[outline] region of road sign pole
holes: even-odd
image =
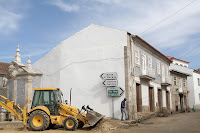
[[[114,97],[112,97],[112,112],[113,110],[112,118],[114,118]]]

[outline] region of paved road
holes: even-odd
[[[75,131],[72,132],[63,130],[63,128],[59,128],[42,131],[41,133],[68,133],[94,133],[92,132],[99,133],[103,132],[110,133],[200,133],[200,110],[199,112],[185,113],[175,114],[168,117],[158,117],[152,118],[144,122],[148,124],[141,124],[138,126],[130,126],[122,124],[120,120],[113,120],[105,119],[98,124],[98,127],[94,127],[93,129],[79,129]],[[30,131],[22,130],[23,126],[22,123],[16,122],[8,122],[2,123],[1,121],[0,126],[0,133],[14,133],[12,132],[19,133],[35,133],[34,131]],[[99,129],[97,130],[92,130],[94,129]]]
[[[126,128],[128,129],[121,129],[114,132],[117,133],[131,133],[129,132],[138,133],[200,133],[200,111],[196,112],[188,113],[183,113],[171,115],[168,117],[157,117],[150,119],[146,121],[149,125],[145,124],[145,125],[142,124],[137,127],[137,126]],[[149,124],[151,123],[153,123],[153,124]]]

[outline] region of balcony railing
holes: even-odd
[[[170,76],[164,76],[166,77],[162,77],[162,83],[160,84],[165,85],[170,85],[171,83]]]
[[[155,70],[152,68],[147,68],[146,70],[142,70],[142,75],[139,77],[144,78],[151,79],[155,79]]]

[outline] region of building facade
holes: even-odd
[[[171,110],[171,99],[170,86],[171,82],[170,79],[169,66],[171,62],[169,59],[145,41],[138,36],[132,36],[131,34],[130,38],[131,42],[132,60],[132,64],[134,72],[134,77],[136,92],[136,97],[137,113],[139,119],[141,117],[145,114],[159,112],[163,112],[165,111],[170,112]]]
[[[0,95],[8,97],[7,96],[7,90],[6,85],[7,87],[7,80],[6,75],[8,72],[8,68],[9,70],[10,63],[0,62]],[[0,106],[0,110],[1,112],[1,108]]]
[[[172,60],[173,62],[172,64],[171,62],[170,69],[176,70],[182,73],[189,75],[188,77],[187,75],[187,81],[188,93],[189,105],[188,103],[189,108],[193,108],[194,107],[196,109],[200,109],[200,89],[199,91],[200,87],[200,71],[198,70],[196,70],[189,68],[189,62],[185,61],[172,57],[168,56],[168,58]]]
[[[193,79],[193,88],[190,88],[189,91],[189,97],[191,100],[190,104],[189,104],[191,108],[200,109],[200,71],[198,70],[194,70],[192,75]]]
[[[188,92],[187,78],[189,75],[185,73],[177,71],[178,70],[170,70],[171,74],[172,84],[171,88],[172,98],[172,112],[183,112],[187,110],[188,110],[189,104],[189,100],[188,96],[189,90]]]
[[[136,119],[145,112],[149,113],[152,112],[156,112],[166,110],[171,110],[170,77],[169,68],[170,60],[157,50],[138,36],[132,35],[128,32],[92,24],[62,42],[37,62],[33,64],[33,70],[38,73],[42,74],[41,79],[35,80],[34,84],[37,84],[41,87],[53,87],[60,88],[64,95],[64,99],[69,101],[70,91],[72,87],[72,105],[81,108],[82,105],[88,105],[98,112],[109,117],[120,118],[121,114],[120,109],[120,104],[124,97],[128,98],[126,104],[127,108],[127,111],[129,115],[129,119]],[[126,91],[119,97],[112,97],[108,96],[106,88],[103,84],[103,81],[100,77],[101,73],[116,72],[118,76],[118,85]]]
[[[0,95],[3,96],[7,97],[8,91],[7,93],[7,89],[6,87],[8,82],[6,81],[8,81],[6,77],[7,72],[8,74],[8,68],[9,70],[10,63],[0,62]],[[0,105],[0,121],[2,121],[6,120],[6,114],[2,112],[5,112],[5,108],[4,110]],[[0,100],[4,100],[2,99],[0,98]]]

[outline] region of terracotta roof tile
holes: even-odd
[[[7,74],[8,73],[9,67],[11,64],[10,63],[0,62],[0,74]]]
[[[191,63],[180,59],[174,58],[176,57],[166,56],[167,58],[171,60],[174,59],[187,63]]]

